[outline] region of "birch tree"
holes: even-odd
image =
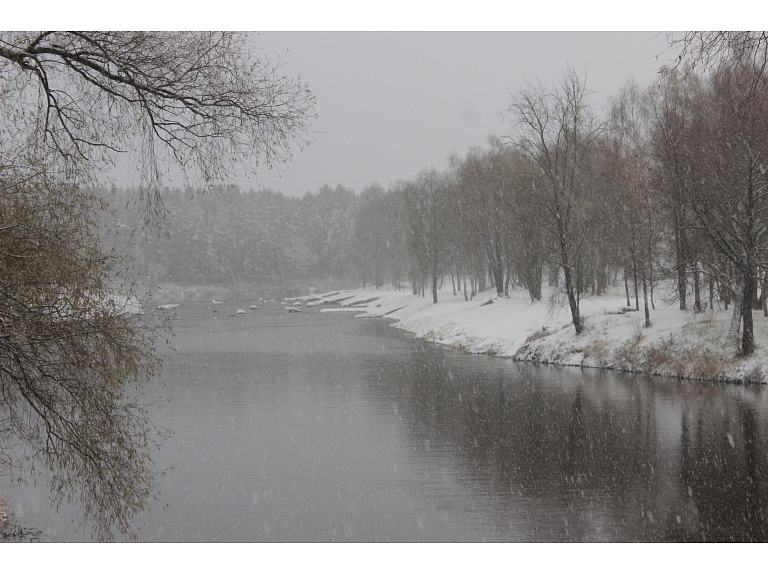
[[[584,328],[577,299],[575,279],[575,266],[584,231],[578,224],[582,209],[582,175],[588,152],[604,128],[595,115],[587,100],[589,94],[584,83],[573,70],[569,68],[558,86],[550,88],[540,83],[528,84],[515,95],[508,111],[515,119],[517,129],[516,140],[521,152],[535,162],[541,172],[546,215],[545,224],[557,245],[560,265],[563,269],[565,287],[575,331],[578,335]]]

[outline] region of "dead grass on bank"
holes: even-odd
[[[551,331],[547,330],[546,328],[542,328],[533,332],[533,333],[526,338],[524,345],[543,338],[549,335],[551,335]]]
[[[594,317],[589,330],[579,336],[574,335],[568,338],[538,331],[531,335],[512,357],[516,360],[537,363],[567,365],[606,369],[695,380],[750,383],[766,383],[766,375],[759,361],[754,365],[755,358],[739,359],[733,346],[726,342],[727,326],[722,318],[716,319],[714,313],[704,313],[689,318],[678,332],[665,337],[644,328],[636,320],[629,336],[624,335],[624,341],[616,341],[616,332],[610,331],[616,325],[614,320],[607,315],[601,319]],[[585,334],[589,342],[583,342]],[[701,337],[702,330],[706,336]]]

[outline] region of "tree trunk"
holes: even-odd
[[[742,356],[751,355],[755,350],[753,319],[753,311],[756,288],[756,282],[752,265],[745,270],[743,297],[741,309],[743,321],[743,327],[741,351]]]
[[[742,303],[740,300],[739,292],[740,286],[737,286],[733,293],[733,309],[731,322],[728,333],[727,340],[732,347],[738,350],[738,335],[742,317],[741,309]]]
[[[649,285],[650,299],[651,307],[655,310],[653,282],[653,265],[650,252],[649,253],[649,263],[648,267],[649,281],[648,280]]]
[[[701,300],[700,273],[699,275],[699,264],[698,260],[696,260],[693,267],[694,287],[694,313],[699,313],[702,311]]]
[[[561,226],[559,233],[560,253],[564,274],[565,286],[575,330],[578,336],[583,330],[583,327],[579,311],[579,304],[575,296],[570,264],[568,246],[565,231]],[[558,219],[559,226],[561,221],[561,219]]]
[[[639,303],[639,286],[637,270],[637,265],[634,251],[633,249],[632,257],[633,279],[634,288],[635,304],[635,310],[638,311],[640,310]]]
[[[753,310],[762,310],[763,304],[764,290],[760,289],[762,284],[761,279],[761,270],[760,266],[756,266],[756,273],[754,281],[755,285],[755,294]]]
[[[581,285],[582,280],[581,267],[581,257],[577,257],[576,280],[576,288],[575,292],[576,298],[576,304],[578,310],[580,307],[580,296],[582,292]]]
[[[677,270],[678,294],[679,304],[680,310],[684,311],[687,309],[686,294],[687,289],[686,282],[686,278],[685,245],[681,219],[682,219],[677,207],[674,211],[675,241],[675,245]]]
[[[603,295],[606,290],[608,282],[608,273],[606,261],[607,261],[606,251],[602,245],[599,249],[599,260],[597,272],[597,295]]]
[[[768,278],[768,273],[767,275],[764,270],[761,280],[761,293],[762,309],[764,313],[764,317],[768,317],[768,293],[766,293],[767,282]]]
[[[551,264],[548,264],[548,287],[558,287],[559,283],[559,266]]]
[[[496,262],[496,271],[497,277],[500,276],[500,281],[498,278],[496,281],[496,287],[498,296],[500,297],[504,295],[504,269],[503,260],[501,254],[501,249],[500,242],[497,238],[495,242]],[[499,291],[499,287],[501,287],[501,291]]]
[[[647,240],[647,260],[648,282],[649,286],[651,307],[655,310],[655,307],[653,293],[653,227],[652,210],[648,209],[646,213],[648,222],[647,233],[648,231]],[[645,273],[644,275],[644,281],[645,279]]]
[[[644,324],[646,328],[651,327],[651,323],[650,319],[649,308],[648,294],[647,281],[645,275],[645,268],[643,268],[642,281],[643,292],[644,300],[644,308],[645,322]]]
[[[432,286],[433,304],[438,303],[438,282],[437,261],[437,257],[433,257],[431,274],[432,278]]]
[[[583,327],[580,316],[578,303],[575,296],[570,267],[567,265],[563,265],[565,285],[573,321],[575,330],[577,334],[582,333]]]
[[[624,268],[624,282],[626,295],[627,305],[628,308],[631,307],[630,292],[629,293],[628,278],[628,270],[626,266]]]
[[[495,238],[489,246],[487,244],[489,265],[496,289],[499,297],[504,295],[503,265],[500,253],[500,242]]]
[[[541,290],[542,284],[542,272],[541,263],[533,258],[529,254],[526,258],[524,272],[524,280],[530,296],[533,301],[540,301],[542,296]]]

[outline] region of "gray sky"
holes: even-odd
[[[386,187],[399,179],[412,179],[422,168],[446,169],[448,156],[454,151],[462,156],[470,146],[486,146],[489,133],[506,134],[511,128],[499,115],[510,105],[511,94],[527,81],[557,82],[569,64],[586,80],[596,109],[601,112],[606,102],[630,76],[643,86],[655,80],[659,67],[671,59],[664,34],[648,33],[569,32],[565,33],[405,32],[296,32],[262,32],[257,40],[269,62],[285,59],[284,74],[305,79],[316,98],[317,119],[314,123],[314,142],[280,170],[261,171],[256,179],[239,179],[242,188],[270,187],[287,195],[302,195],[307,191],[316,192],[320,186],[342,184],[358,192],[374,181]]]

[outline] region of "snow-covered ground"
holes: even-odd
[[[768,363],[768,319],[759,311],[754,312],[756,351],[750,358],[736,358],[735,348],[726,341],[732,311],[717,308],[696,314],[679,310],[676,302],[657,292],[650,328],[643,328],[643,310],[626,312],[626,299],[623,290],[614,289],[602,297],[582,297],[580,308],[586,324],[585,332],[577,336],[573,328],[567,303],[546,290],[541,302],[532,302],[525,290],[512,290],[509,298],[499,298],[493,290],[476,295],[473,300],[465,301],[462,293],[453,294],[444,288],[439,294],[439,304],[432,304],[431,293],[423,298],[406,291],[362,289],[337,291],[295,299],[306,301],[308,306],[321,306],[321,312],[340,311],[357,311],[356,318],[384,317],[399,320],[395,327],[415,333],[415,337],[474,353],[493,354],[518,360],[576,366],[602,368],[704,380],[736,380],[752,382],[766,382],[765,367]]]

